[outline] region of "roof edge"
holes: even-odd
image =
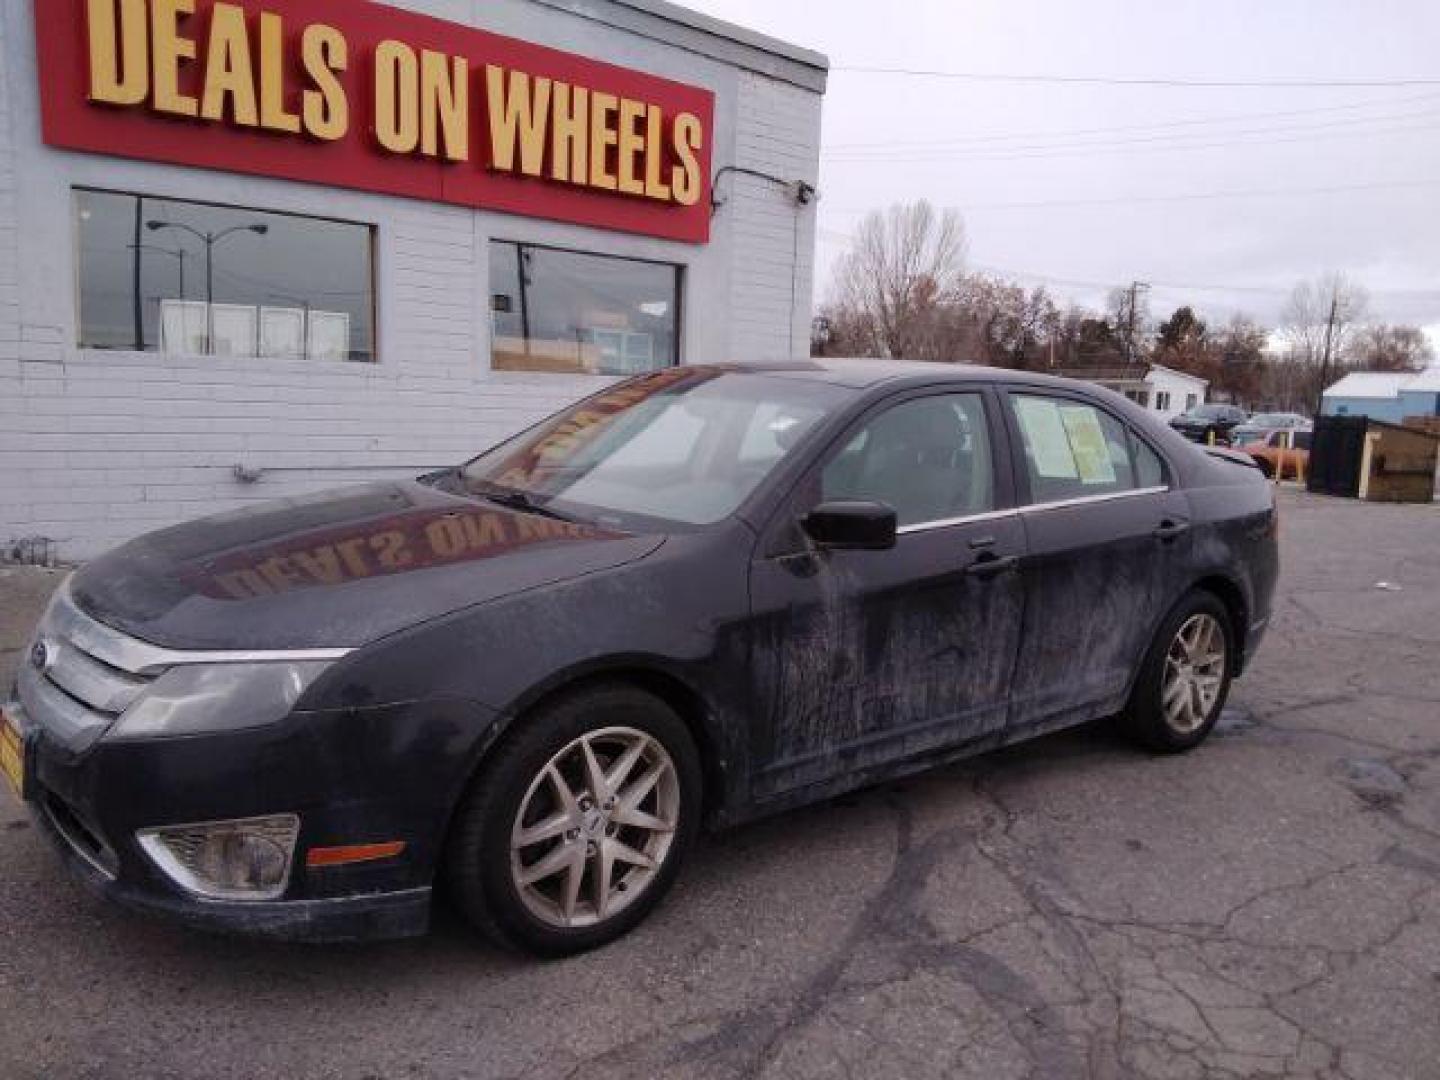
[[[665,0],[533,0],[539,4],[625,30],[795,84],[804,89],[823,94],[827,85],[830,60],[823,54],[702,13]]]

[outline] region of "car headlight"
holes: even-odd
[[[118,718],[105,737],[114,740],[236,731],[273,724],[287,716],[306,688],[331,665],[327,660],[298,662],[212,663],[178,665],[167,670],[131,705]]]

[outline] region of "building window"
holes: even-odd
[[[184,354],[352,361],[374,361],[373,227],[366,225],[233,207],[84,189],[75,191],[79,255],[80,347]]]
[[[630,375],[675,366],[679,361],[680,268],[674,265],[498,241],[490,245],[492,329],[492,365],[495,370]]]
[[[1155,405],[1156,411],[1170,411],[1171,395],[1169,391],[1157,391],[1155,395]]]
[[[1190,394],[1186,396],[1186,410],[1187,412],[1197,407],[1199,403],[1199,396],[1195,394]]]

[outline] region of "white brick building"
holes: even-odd
[[[773,359],[807,352],[812,292],[814,205],[825,59],[656,0],[406,0],[397,7],[706,89],[715,95],[704,200],[716,202],[706,243],[254,175],[52,148],[42,125],[36,13],[70,0],[7,0],[0,8],[0,549],[41,537],[63,558],[84,559],[150,528],[256,501],[367,478],[415,473],[457,462],[606,382],[604,376],[680,363]],[[321,267],[331,240],[344,255]],[[337,8],[316,2],[315,15],[333,18]],[[257,19],[265,0],[243,1]],[[117,132],[116,152],[131,152]]]

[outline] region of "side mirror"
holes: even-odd
[[[869,501],[836,501],[822,503],[802,519],[801,526],[818,547],[838,549],[885,550],[895,547],[897,538],[897,512],[885,503]]]

